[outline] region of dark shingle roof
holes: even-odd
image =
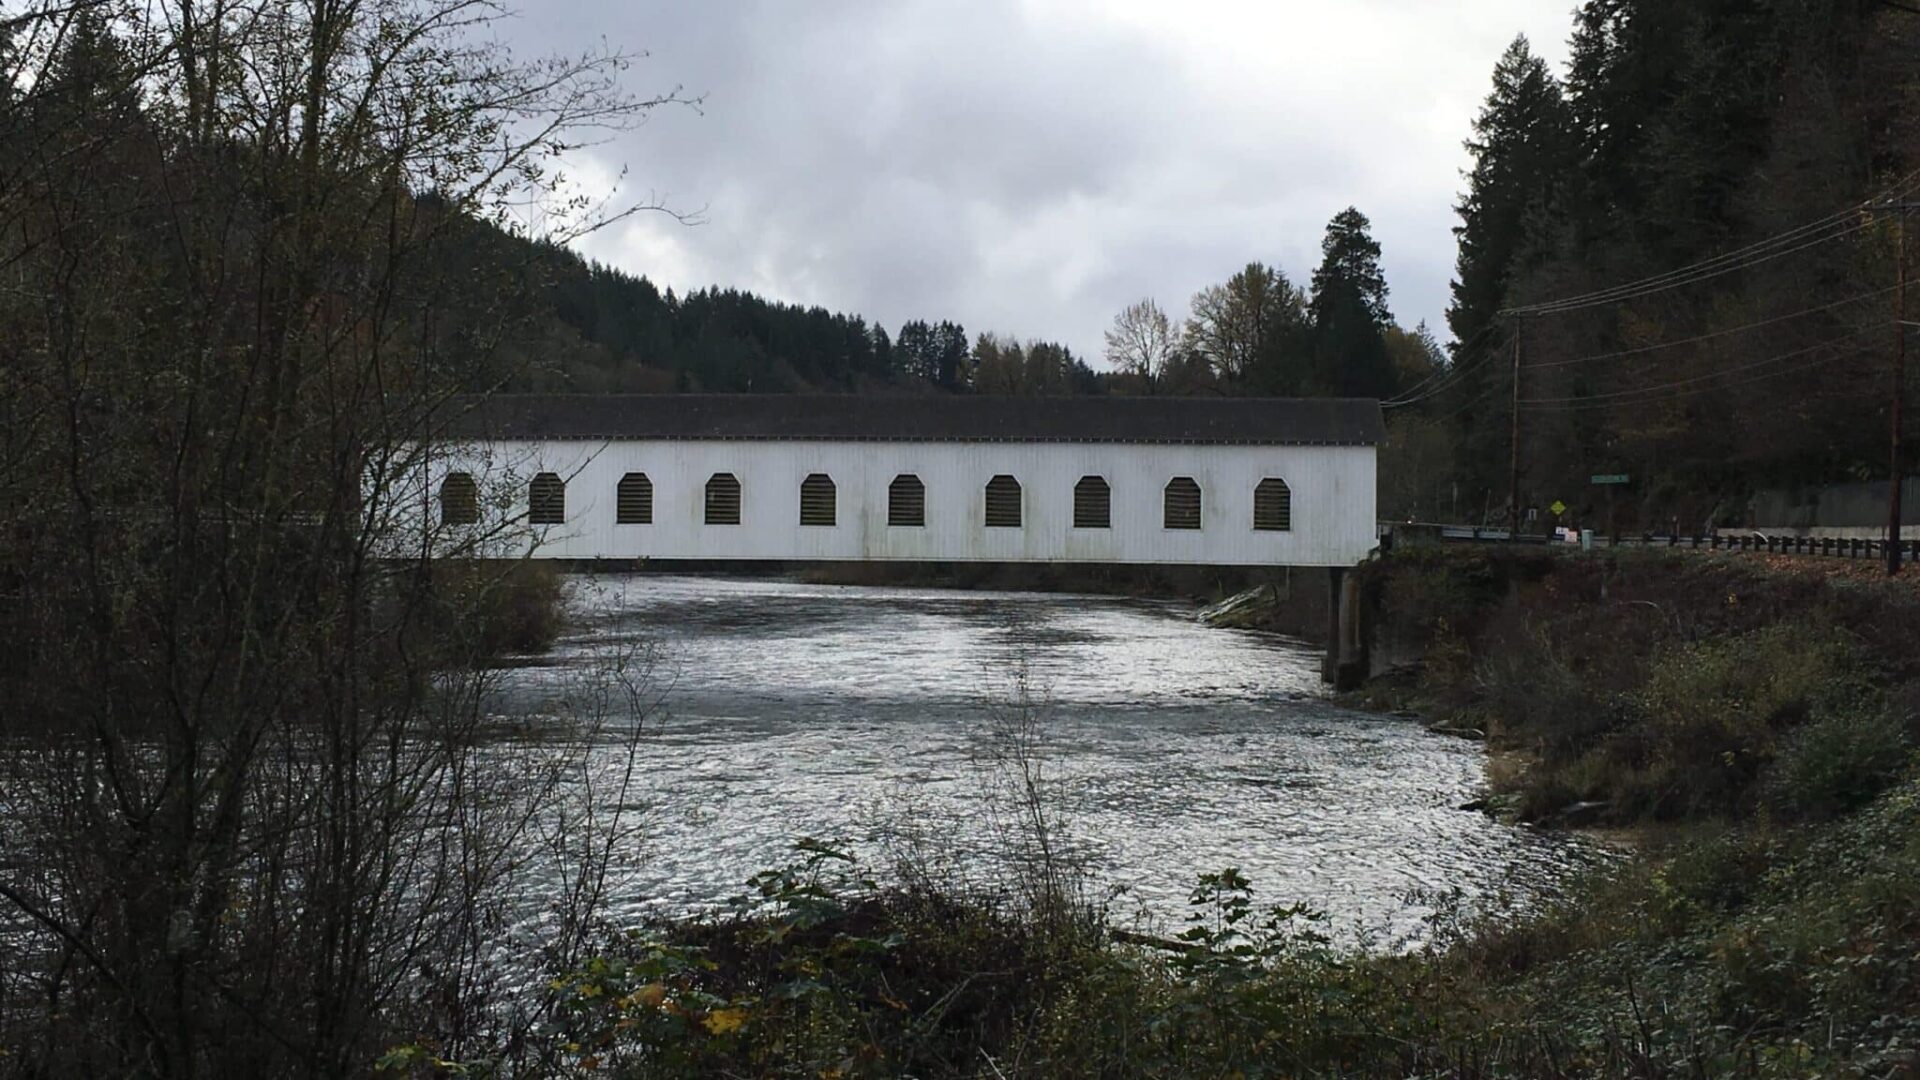
[[[1009,441],[1240,445],[1376,445],[1384,430],[1378,402],[1370,399],[1189,398],[1164,397],[1008,397],[962,396],[877,397],[842,395],[506,395],[456,400],[443,436],[466,439],[529,439],[818,440],[956,442]]]

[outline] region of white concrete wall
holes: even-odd
[[[491,553],[570,559],[882,560],[1348,566],[1359,562],[1376,544],[1375,453],[1372,447],[1158,446],[1086,443],[896,443],[797,441],[494,442],[450,447],[432,456],[425,492],[436,492],[445,472],[463,468],[480,480],[484,519],[475,532],[514,536]],[[528,479],[541,470],[566,479],[566,524],[513,532],[510,522],[526,517]],[[1197,532],[1164,529],[1162,488],[1174,476],[1192,476],[1203,489],[1203,528]],[[1252,529],[1253,488],[1264,477],[1282,477],[1292,490],[1292,529],[1283,533]],[[1088,474],[1102,475],[1111,486],[1111,529],[1072,529],[1073,486]],[[1013,474],[1023,487],[1023,528],[984,527],[984,488],[991,476]],[[916,473],[927,489],[924,528],[887,526],[887,487],[898,473]],[[742,523],[737,526],[704,525],[704,485],[715,472],[731,472],[742,484]],[[799,485],[815,471],[831,475],[838,489],[835,527],[799,526]],[[615,524],[616,485],[627,472],[645,472],[654,485],[652,525]],[[438,524],[438,503],[425,499],[431,523]]]

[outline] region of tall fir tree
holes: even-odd
[[[1447,320],[1456,341],[1451,362],[1456,372],[1447,392],[1435,400],[1453,421],[1460,447],[1461,479],[1473,490],[1493,486],[1510,414],[1510,368],[1496,357],[1509,341],[1500,319],[1519,258],[1536,243],[1530,236],[1551,211],[1576,161],[1571,117],[1559,82],[1523,35],[1512,42],[1495,67],[1491,93],[1473,125],[1474,138],[1466,144],[1474,160],[1457,212],[1458,255]]]
[[[1387,306],[1387,285],[1380,264],[1381,248],[1371,235],[1369,219],[1355,207],[1349,207],[1332,218],[1322,244],[1323,262],[1314,274],[1311,310],[1313,321],[1313,389],[1331,396],[1385,398],[1391,396],[1396,382],[1384,335],[1393,324]]]

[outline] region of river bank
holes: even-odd
[[[1636,830],[1634,857],[1568,885],[1554,901],[1525,912],[1434,910],[1427,945],[1404,953],[1360,953],[1329,940],[1323,918],[1224,869],[1196,879],[1186,927],[1160,941],[1121,936],[1070,882],[1040,871],[1016,888],[970,893],[914,882],[875,891],[841,852],[812,847],[761,880],[756,904],[625,943],[552,983],[575,1020],[555,1058],[622,1076],[694,1071],[823,1075],[980,1075],[1913,1076],[1920,1058],[1920,778],[1914,767],[1920,610],[1908,589],[1690,556],[1509,557],[1501,553],[1407,552],[1366,570],[1383,603],[1375,653],[1400,659],[1396,673],[1368,689],[1373,705],[1432,709],[1438,721],[1481,729],[1500,756],[1487,782],[1517,817],[1568,827],[1567,808],[1584,804],[1583,820]]]
[[[1115,922],[1179,925],[1195,875],[1236,863],[1259,891],[1327,907],[1343,940],[1416,936],[1431,905],[1417,894],[1457,891],[1465,904],[1552,893],[1591,856],[1585,846],[1458,811],[1484,784],[1480,749],[1400,721],[1346,709],[1328,699],[1316,648],[1272,635],[1211,629],[1194,621],[1191,603],[1084,594],[811,584],[790,579],[644,574],[568,578],[567,631],[541,662],[498,674],[487,707],[510,727],[535,728],[582,696],[575,687],[610,655],[646,652],[661,708],[646,721],[641,793],[648,844],[621,873],[620,914],[652,917],[712,909],[755,872],[780,863],[798,836],[832,838],[888,876],[902,851],[978,882],[1004,878],[1006,757],[1025,724],[1047,773],[1040,785],[1091,894],[1112,895]]]

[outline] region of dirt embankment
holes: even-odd
[[[1490,782],[1518,815],[1529,820],[1581,819],[1617,823],[1795,814],[1871,796],[1920,733],[1920,593],[1911,581],[1858,576],[1858,567],[1840,560],[1774,560],[1653,552],[1582,554],[1483,549],[1409,550],[1362,568],[1371,609],[1375,680],[1357,696],[1366,705],[1418,709],[1441,725],[1483,731],[1499,754]]]

